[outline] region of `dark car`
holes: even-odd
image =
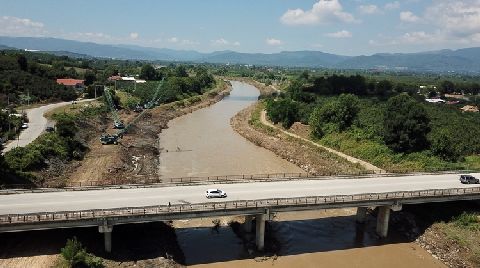
[[[460,182],[464,184],[479,184],[480,182],[480,180],[471,175],[461,175],[460,178]]]
[[[51,126],[47,126],[49,127],[46,127],[45,131],[46,129],[46,132],[54,132],[55,130],[55,128]]]

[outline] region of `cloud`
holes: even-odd
[[[327,33],[326,36],[334,38],[351,38],[352,36],[351,32],[350,32],[346,30],[344,30],[340,31],[331,33]]]
[[[169,39],[168,37],[167,42],[172,43],[178,43],[179,41],[180,40],[176,37],[172,37],[170,38]]]
[[[480,34],[480,0],[442,0],[444,1],[434,0],[432,5],[428,7],[425,13],[425,20],[442,30],[448,35],[452,37],[468,38]]]
[[[370,14],[381,13],[381,11],[379,7],[375,5],[371,4],[369,5],[360,5],[358,8],[361,13],[366,14]]]
[[[281,45],[284,43],[281,40],[273,38],[268,38],[267,40],[266,38],[266,42],[268,45],[275,46]]]
[[[220,39],[212,40],[211,41],[212,45],[217,46],[240,46],[240,42],[238,41],[231,42],[223,38],[218,38]]]
[[[387,10],[392,10],[400,8],[400,3],[397,1],[393,1],[395,2],[386,3],[384,7],[386,11]]]
[[[416,15],[409,11],[404,11],[400,13],[400,20],[404,22],[412,23],[416,22],[420,20],[420,18],[416,16]]]
[[[0,35],[17,36],[44,36],[47,32],[45,29],[44,24],[40,22],[32,21],[31,19],[14,17],[12,16],[0,16]]]
[[[306,25],[325,24],[333,22],[344,22],[348,23],[357,22],[353,15],[349,13],[344,11],[342,6],[338,0],[320,0],[316,2],[310,10],[294,9],[290,9],[285,12],[281,18],[281,22],[287,25]]]
[[[129,36],[130,38],[135,40],[138,39],[139,35],[137,32],[133,32],[129,34]]]

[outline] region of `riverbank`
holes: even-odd
[[[283,133],[277,129],[267,126],[261,123],[260,118],[263,107],[262,103],[257,103],[240,112],[231,119],[231,124],[234,130],[251,142],[261,147],[268,149],[286,160],[299,166],[306,172],[315,175],[350,174],[355,174],[360,172],[364,172],[364,168],[358,164],[354,164],[327,151],[302,140],[296,139]]]
[[[181,116],[209,106],[216,103],[221,100],[231,92],[231,84],[222,80],[217,80],[217,84],[215,88],[199,96],[195,96],[184,100],[162,105],[158,107],[146,112],[140,120],[131,127],[120,142],[118,146],[113,145],[103,146],[98,139],[92,139],[89,144],[90,150],[83,162],[75,171],[71,173],[69,182],[74,183],[83,183],[87,182],[106,183],[111,182],[114,178],[117,183],[141,183],[145,180],[150,180],[158,178],[158,156],[160,153],[158,144],[158,135],[163,129],[168,128],[168,122],[173,119]],[[136,114],[125,115],[131,117]]]

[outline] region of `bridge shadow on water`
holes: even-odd
[[[375,211],[370,211],[366,224],[359,225],[355,223],[355,216],[333,216],[314,219],[293,220],[296,215],[284,218],[280,215],[279,219],[267,223],[266,246],[267,252],[259,253],[255,251],[254,234],[245,234],[238,223],[217,228],[205,227],[174,228],[165,223],[146,223],[115,226],[112,236],[113,254],[106,254],[103,249],[103,236],[96,227],[52,230],[0,234],[0,259],[58,254],[68,238],[77,237],[89,252],[113,261],[133,264],[137,261],[155,259],[161,257],[170,258],[179,263],[188,265],[213,263],[252,258],[265,255],[285,256],[319,252],[325,252],[409,242],[413,241],[420,235],[435,221],[446,221],[466,210],[478,211],[478,205],[474,202],[453,202],[446,203],[405,206],[401,212],[393,212],[391,216],[389,238],[380,240],[375,233],[376,222]]]

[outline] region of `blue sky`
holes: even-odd
[[[373,54],[379,52],[411,52],[449,48],[480,46],[480,0],[339,0],[135,0],[85,0],[81,1],[65,0],[0,0],[0,36],[42,36],[114,44],[132,44],[153,47],[162,47],[178,49],[190,49],[206,52],[228,49],[243,52],[263,52],[270,53],[285,50],[314,50],[347,55]]]

